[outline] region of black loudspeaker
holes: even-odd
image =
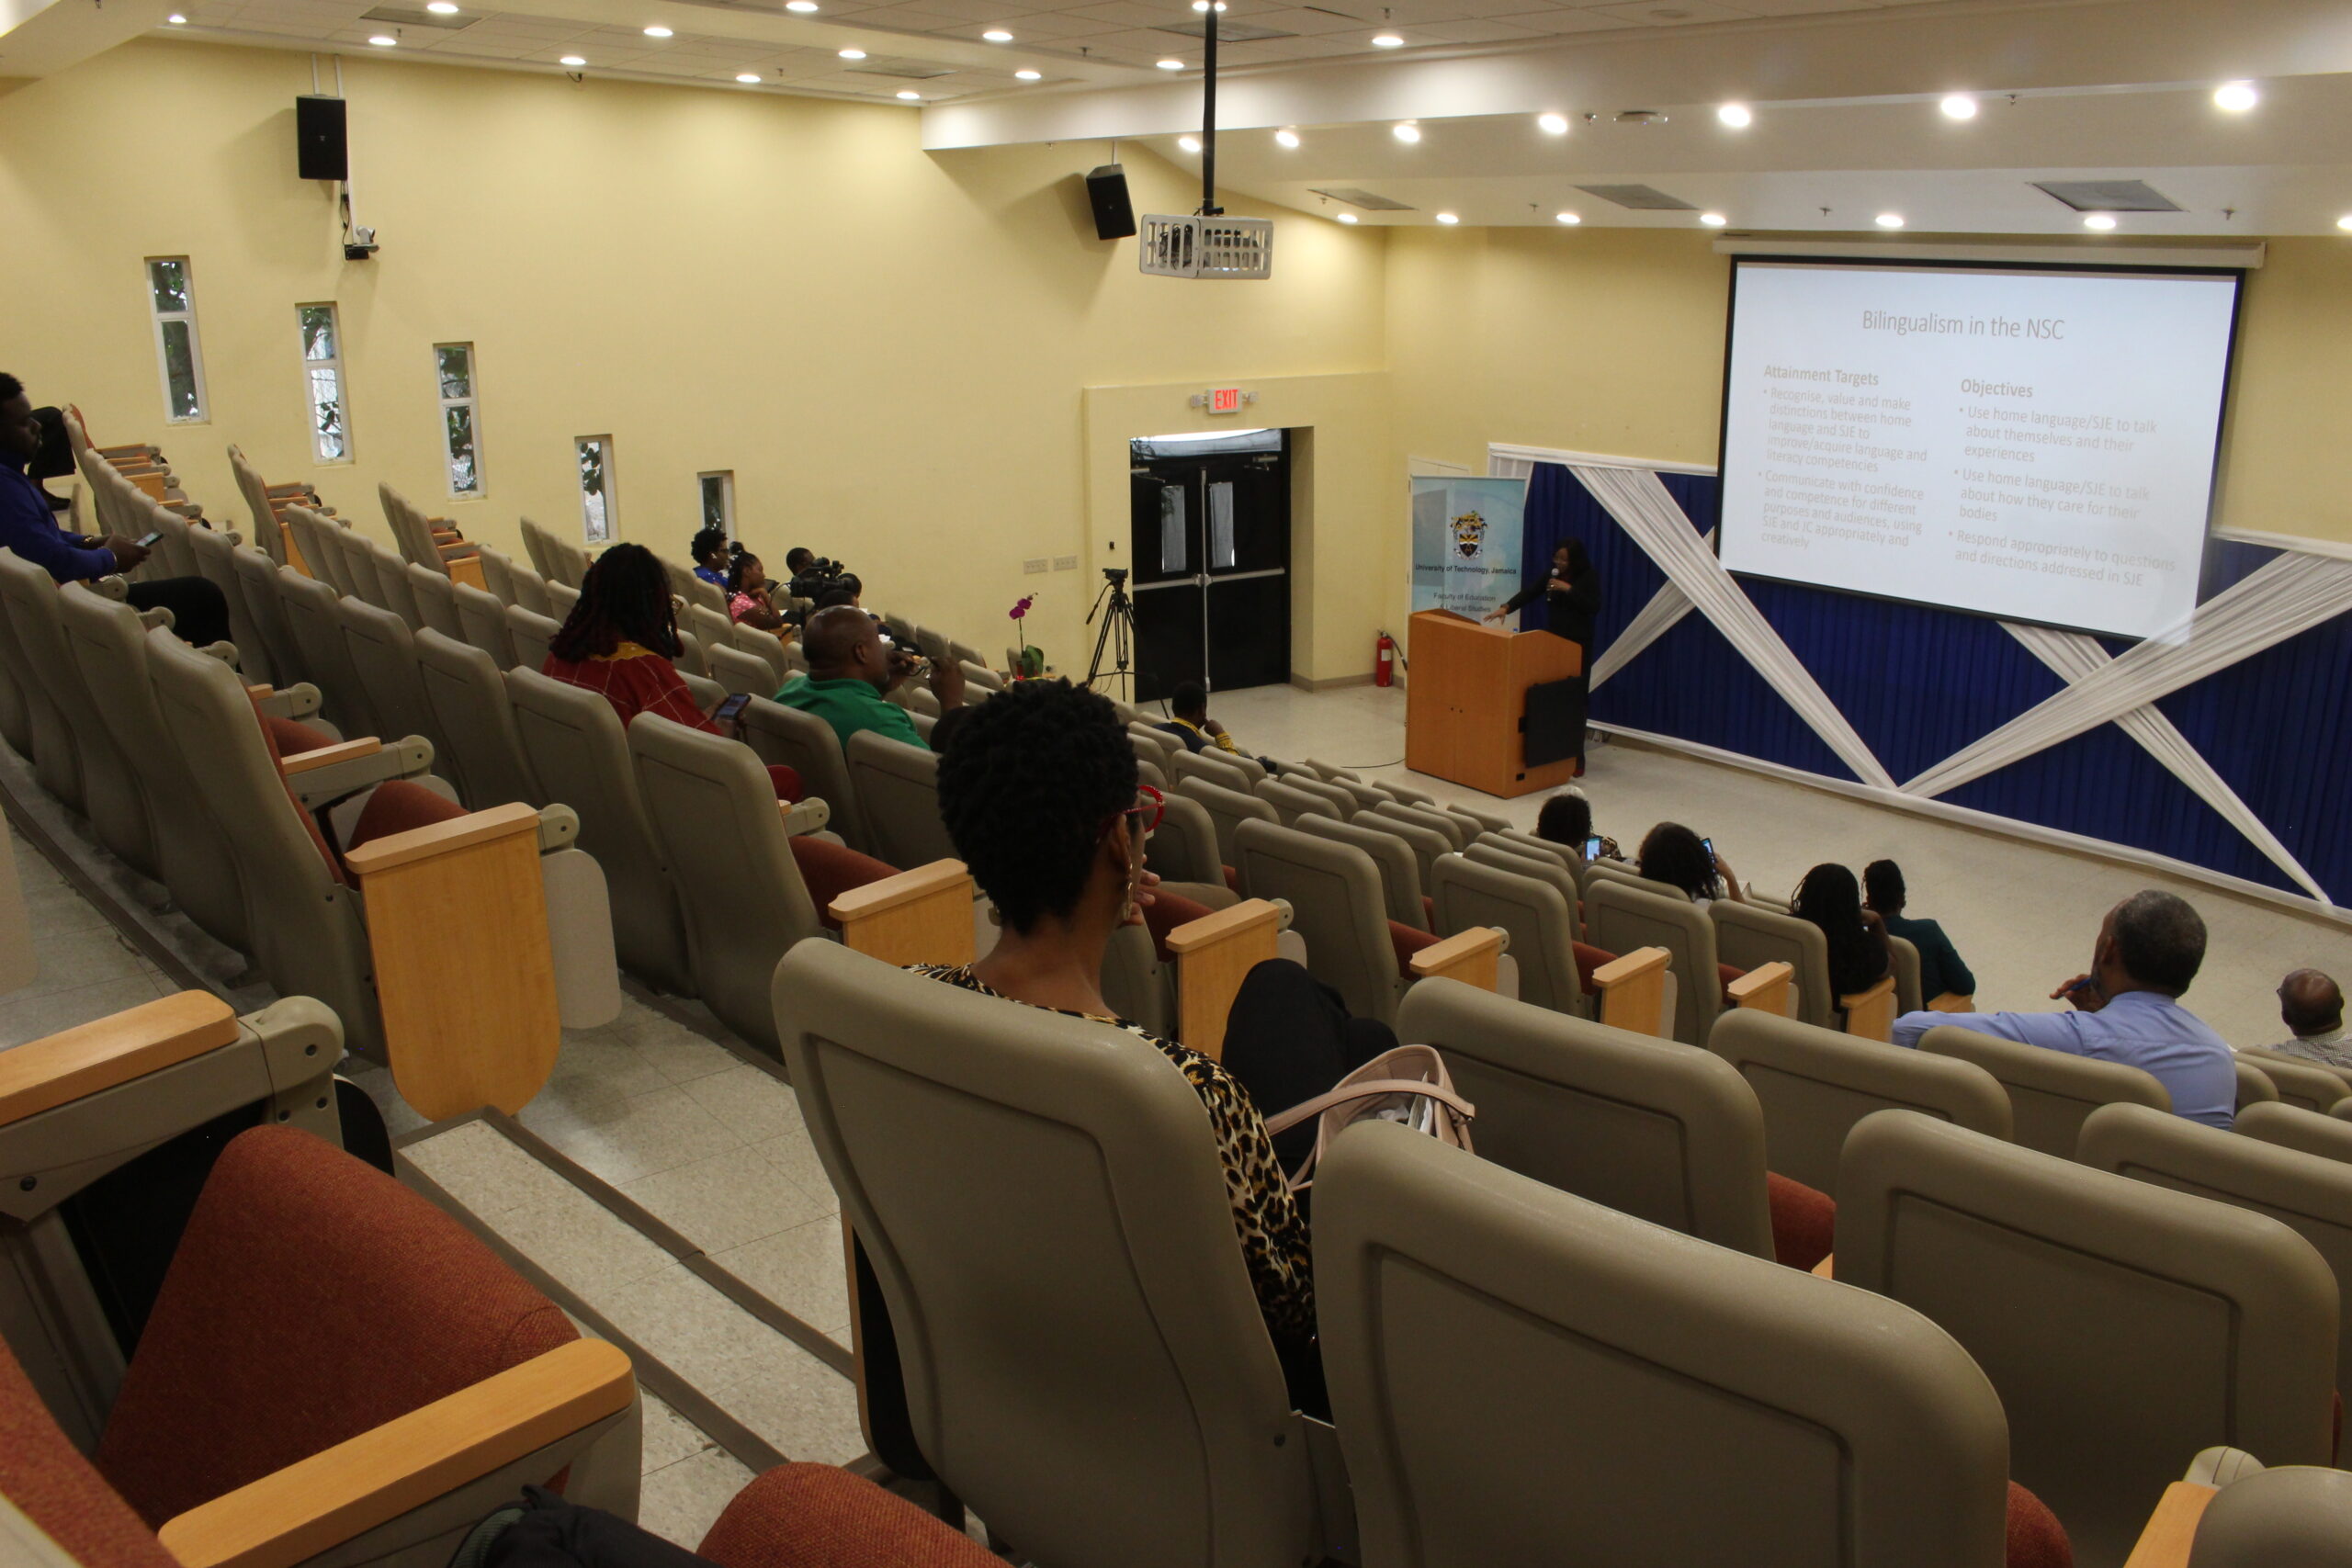
[[[298,155],[300,176],[307,180],[342,181],[348,178],[345,102],[341,96],[300,96],[297,99]]]
[[[1133,236],[1137,231],[1133,208],[1122,167],[1114,164],[1095,167],[1085,177],[1098,238],[1109,240]]]

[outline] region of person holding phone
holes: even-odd
[[[1720,897],[1745,903],[1745,894],[1732,870],[1714,849],[1710,839],[1704,839],[1682,824],[1661,821],[1645,837],[1639,852],[1635,867],[1642,877],[1676,887],[1695,903],[1706,903]]]
[[[2236,1089],[2234,1057],[2227,1043],[2178,1002],[2200,969],[2207,944],[2206,927],[2193,907],[2174,894],[2147,889],[2118,904],[2103,918],[2088,971],[2061,984],[2050,995],[2069,1004],[2068,1012],[1948,1013],[1930,1010],[1905,1014],[1894,1021],[1893,1043],[1915,1048],[1928,1030],[1939,1027],[1968,1029],[2044,1049],[2139,1067],[2165,1085],[2174,1114],[2226,1131],[2233,1126]]]
[[[59,583],[88,581],[135,570],[148,559],[154,534],[142,541],[118,535],[94,537],[69,535],[58,526],[51,498],[28,473],[43,452],[44,428],[18,378],[0,372],[0,546],[41,567]],[[230,623],[226,599],[218,586],[200,577],[153,580],[128,585],[127,601],[138,609],[165,608],[172,612],[175,635],[198,647],[230,639]]]
[[[933,664],[889,643],[876,622],[862,609],[844,604],[820,610],[809,616],[802,642],[810,666],[805,677],[797,674],[775,696],[777,703],[815,714],[833,728],[844,747],[856,733],[871,729],[888,739],[928,750],[928,743],[901,706],[888,700],[888,693],[904,681],[926,672],[928,685],[944,711],[964,705],[965,683],[960,669],[951,660]]]
[[[1539,811],[1535,835],[1548,841],[1576,849],[1588,864],[1603,858],[1622,859],[1615,840],[1593,831],[1590,803],[1581,790],[1571,786],[1547,798]]]

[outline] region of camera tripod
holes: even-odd
[[[1131,671],[1134,633],[1134,606],[1125,586],[1127,572],[1125,569],[1103,569],[1106,581],[1087,618],[1091,625],[1099,615],[1102,618],[1084,685],[1091,690],[1102,676],[1106,650],[1112,655],[1111,682],[1114,685],[1127,682],[1127,694],[1132,695]]]

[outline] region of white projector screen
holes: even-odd
[[[2088,271],[1740,259],[1735,269],[1723,431],[1721,561],[1731,571],[2024,621],[2140,638],[2165,631],[2195,606],[2240,281],[2239,273]]]

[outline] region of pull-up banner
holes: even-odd
[[[1477,620],[1519,591],[1527,480],[1521,479],[1416,477],[1412,478],[1412,611],[1445,609]]]

